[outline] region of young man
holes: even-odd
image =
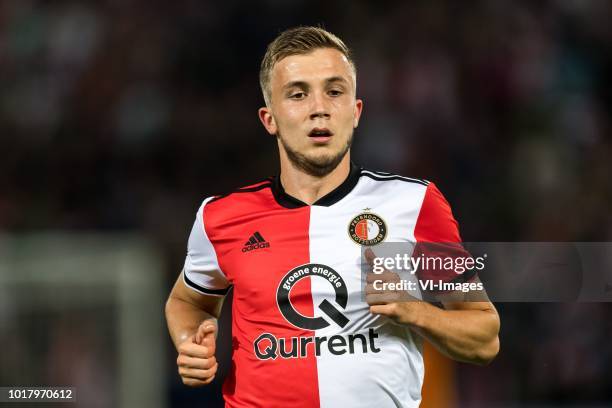
[[[446,355],[457,360],[482,364],[491,361],[498,352],[499,318],[491,302],[444,302],[444,309],[419,301],[389,301],[370,295],[362,300],[361,248],[384,242],[460,242],[458,229],[447,202],[431,182],[363,170],[350,162],[350,146],[364,103],[356,97],[356,70],[349,51],[340,39],[321,28],[301,27],[282,32],[268,47],[259,75],[266,106],[259,109],[259,117],[267,132],[276,137],[280,156],[280,176],[239,190],[229,195],[207,198],[198,211],[189,240],[185,266],[168,299],[166,313],[170,333],[178,351],[178,371],[185,385],[201,386],[211,382],[217,370],[215,351],[216,320],[224,296],[233,285],[233,364],[223,390],[227,407],[414,407],[420,404],[423,375],[422,338],[427,339]]]

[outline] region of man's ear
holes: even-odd
[[[353,123],[354,128],[357,128],[362,111],[363,107],[363,101],[360,99],[356,99],[354,114],[354,125]]]
[[[276,135],[277,131],[277,126],[274,118],[269,108],[267,107],[263,107],[258,110],[258,115],[260,120],[268,133],[272,135]]]

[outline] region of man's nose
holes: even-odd
[[[313,96],[312,113],[311,111],[310,118],[312,119],[319,118],[317,117],[329,118],[330,114],[327,102],[324,95],[320,93],[315,93]]]

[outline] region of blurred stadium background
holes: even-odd
[[[256,1],[165,1],[0,0],[0,385],[76,385],[79,407],[220,407],[220,382],[196,391],[183,387],[176,373],[174,350],[165,329],[162,304],[183,263],[186,241],[201,199],[277,173],[276,145],[259,124],[255,110],[263,103],[258,86],[258,65],[267,44],[282,29],[301,24],[322,24],[353,47],[358,65],[358,93],[365,101],[364,119],[356,133],[354,156],[358,164],[435,181],[451,202],[465,241],[610,241],[612,237],[612,121],[612,2],[604,0],[475,1],[468,4],[450,1]],[[612,305],[604,303],[562,304],[507,304],[498,305],[502,317],[501,354],[487,369],[455,364],[431,353],[426,393],[432,396],[428,406],[493,407],[612,406]],[[231,333],[220,333],[222,372],[226,372]],[[229,327],[227,306],[221,325]]]

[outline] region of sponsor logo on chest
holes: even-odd
[[[343,328],[350,322],[344,312],[348,302],[348,292],[346,284],[341,275],[330,266],[319,264],[311,263],[296,267],[286,273],[280,281],[276,294],[276,299],[279,311],[285,320],[296,328],[304,330],[316,330],[325,328],[332,325]],[[343,335],[339,334],[328,336],[297,336],[288,338],[278,337],[268,332],[261,333],[255,340],[253,344],[255,356],[261,360],[266,360],[279,358],[304,358],[313,354],[317,356],[321,355],[322,349],[326,348],[332,355],[354,354],[358,352],[365,353],[377,353],[382,350],[375,343],[379,335],[373,328],[369,328],[367,334],[358,333]],[[323,316],[305,316],[296,310],[290,299],[290,292],[298,282],[307,277],[314,279],[324,279],[333,291],[333,302],[324,298],[317,306]]]

